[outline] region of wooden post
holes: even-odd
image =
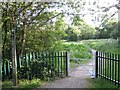
[[[1,32],[0,39],[0,90],[2,89],[2,31],[0,26],[0,34]],[[1,21],[0,19],[0,23],[1,25]],[[0,17],[1,17],[1,16],[0,15]]]
[[[2,89],[2,26],[1,28],[2,24],[1,26],[2,22],[2,8],[0,4],[0,90]]]
[[[2,54],[0,50],[0,89],[1,90],[2,88],[2,55],[1,54]],[[0,48],[2,51],[1,47]]]
[[[96,56],[95,63],[95,78],[99,77],[98,76],[98,51],[96,51],[96,54],[95,58]]]
[[[69,52],[66,52],[66,76],[69,76],[70,64],[70,56]]]

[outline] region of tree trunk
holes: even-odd
[[[13,85],[16,86],[17,86],[17,67],[16,54],[16,16],[14,16],[13,19],[13,28],[11,34],[12,32],[11,36],[12,34],[11,38],[12,44],[11,42],[12,54],[12,67],[13,73],[12,71],[13,81]]]
[[[21,50],[20,55],[22,58],[23,51],[24,53],[26,39],[27,26],[27,20],[26,11],[24,11],[23,14],[24,19],[23,22],[23,30],[21,42]]]

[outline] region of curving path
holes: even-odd
[[[92,50],[93,56],[92,61],[91,59],[89,63],[88,61],[88,63],[83,65],[82,63],[81,65],[70,72],[68,77],[53,81],[54,82],[47,83],[47,84],[40,87],[38,89],[43,88],[88,88],[89,82],[88,83],[87,78],[93,78],[95,67],[95,50],[92,49],[91,52]],[[37,89],[33,89],[36,90],[37,90]]]

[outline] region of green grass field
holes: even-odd
[[[83,40],[82,42],[87,45],[91,48],[92,48],[99,51],[106,52],[114,53],[118,53],[118,41],[114,39],[95,39],[91,40]]]
[[[64,50],[69,52],[70,54],[70,59],[71,57],[70,62],[70,67],[73,68],[77,67],[79,64],[74,58],[85,59],[80,61],[78,60],[80,63],[81,64],[87,63],[92,57],[91,49],[86,45],[84,43],[78,42],[63,42],[62,46],[63,44],[63,48]]]

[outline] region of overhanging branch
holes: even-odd
[[[56,17],[62,14],[63,13],[60,13],[48,19],[39,26],[41,27],[42,26],[50,20],[51,20]]]

